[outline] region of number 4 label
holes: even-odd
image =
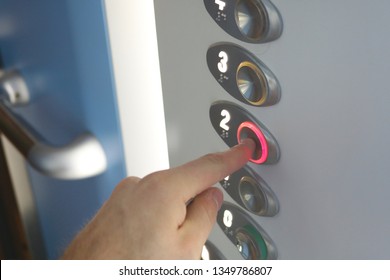
[[[226,5],[226,3],[224,1],[220,0],[215,0],[215,5],[216,3],[219,7],[219,10],[223,11]]]

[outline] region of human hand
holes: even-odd
[[[117,185],[111,196],[88,225],[78,234],[63,255],[63,259],[199,259],[202,248],[215,222],[217,213],[223,201],[223,195],[220,189],[211,186],[242,167],[250,158],[255,148],[254,142],[246,138],[242,143],[225,152],[207,155],[178,167],[153,173],[143,178],[131,177],[125,179]]]

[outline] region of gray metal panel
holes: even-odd
[[[262,60],[275,74],[283,88],[280,102],[273,106],[262,108],[239,104],[263,122],[278,141],[281,151],[280,161],[276,165],[258,166],[250,164],[274,191],[280,202],[280,211],[277,216],[264,218],[252,216],[270,236],[278,249],[280,259],[390,259],[390,190],[389,186],[390,148],[390,84],[387,77],[390,72],[390,34],[388,14],[390,2],[382,0],[307,1],[303,0],[287,1],[278,0],[272,1],[280,12],[284,22],[283,35],[276,41],[260,45],[240,42],[223,31],[211,18],[204,7],[203,1],[192,1],[165,0],[155,2],[156,15],[170,157],[171,166],[175,166],[205,153],[226,149],[226,146],[213,129],[208,116],[209,107],[214,101],[223,100],[239,103],[219,86],[207,68],[206,53],[209,46],[218,42],[231,42],[242,46]],[[240,258],[235,248],[217,227],[209,238],[227,258]],[[226,201],[231,199],[225,194]]]

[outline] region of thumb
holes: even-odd
[[[194,199],[191,203],[187,208],[187,213],[186,218],[180,229],[181,233],[185,241],[194,246],[193,250],[194,249],[198,250],[199,256],[203,246],[207,239],[216,221],[217,213],[221,206],[223,201],[223,195],[222,191],[217,188],[213,187],[206,190],[194,198]]]

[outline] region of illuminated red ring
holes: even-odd
[[[254,124],[251,122],[242,122],[237,131],[237,139],[240,144],[241,140],[240,136],[242,129],[247,128],[254,132],[258,139],[260,143],[261,147],[261,156],[259,159],[255,159],[251,158],[250,161],[257,164],[260,164],[265,163],[268,157],[268,144],[264,135],[260,129]]]

